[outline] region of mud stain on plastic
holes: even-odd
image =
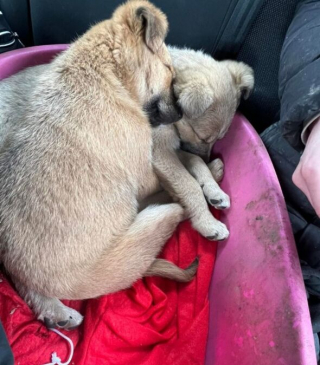
[[[247,219],[247,223],[256,239],[260,243],[265,247],[267,253],[271,254],[273,256],[277,256],[279,252],[283,250],[279,243],[281,240],[280,234],[281,230],[281,223],[276,220],[273,215],[268,214],[268,210],[264,207],[270,206],[270,204],[276,204],[276,198],[273,189],[270,189],[261,194],[261,196],[256,200],[252,200],[247,204],[245,209],[248,215]]]

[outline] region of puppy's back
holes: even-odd
[[[144,128],[130,128],[130,123],[126,124],[126,119],[139,124],[142,112],[130,105],[125,109],[126,100],[117,99],[117,95],[106,100],[106,96],[113,94],[111,89],[99,89],[98,84],[88,85],[87,90],[77,89],[74,79],[70,84],[68,76],[61,69],[65,53],[45,69],[41,67],[28,70],[4,82],[0,92],[6,95],[7,107],[2,120],[2,128],[6,137],[2,142],[2,152],[0,156],[0,242],[5,266],[9,272],[23,282],[29,282],[33,290],[42,290],[50,285],[52,292],[59,291],[58,287],[72,266],[77,273],[82,271],[84,263],[96,260],[118,234],[129,226],[136,212],[135,196],[138,189],[138,178],[148,167],[146,163],[151,142],[147,138],[150,128],[146,119]],[[130,154],[126,149],[135,146],[140,137],[140,148]],[[15,99],[17,95],[22,101],[17,109]],[[18,89],[20,83],[26,85],[30,81],[27,87]],[[38,275],[39,271],[45,272],[43,276]],[[80,85],[85,82],[78,79]],[[58,259],[57,254],[65,259]]]
[[[0,151],[8,134],[11,129],[22,125],[27,106],[29,105],[30,97],[35,86],[39,75],[47,69],[49,65],[41,65],[26,69],[11,77],[0,82],[0,111],[1,109],[0,118]]]

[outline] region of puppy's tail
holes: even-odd
[[[191,281],[194,277],[197,271],[199,263],[199,259],[197,257],[191,264],[190,266],[185,269],[180,268],[174,264],[166,260],[162,259],[155,259],[147,271],[143,276],[158,276],[174,280],[180,282],[187,282]]]

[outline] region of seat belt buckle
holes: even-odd
[[[19,43],[21,47],[25,47],[19,38],[19,37],[18,33],[11,31],[4,18],[4,14],[0,11],[0,25],[1,23],[1,17],[3,21],[2,27],[0,27],[0,49],[3,48],[11,47],[12,46],[17,42]]]

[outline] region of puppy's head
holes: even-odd
[[[131,0],[116,10],[112,19],[115,24],[114,31],[116,39],[115,40],[116,45],[113,52],[115,59],[121,66],[127,80],[127,84],[131,84],[131,91],[136,97],[147,114],[152,125],[167,124],[175,122],[181,118],[181,111],[177,104],[173,89],[173,83],[175,74],[170,56],[164,41],[168,29],[168,25],[166,17],[159,9],[147,1],[141,0]]]
[[[241,97],[248,98],[254,86],[253,70],[248,66],[241,62],[229,61],[218,62],[199,52],[195,52],[193,55],[195,62],[183,67],[174,60],[177,76],[175,86],[175,92],[178,99],[178,103],[183,111],[184,119],[177,123],[184,149],[207,158],[213,144],[218,140],[224,137],[229,128],[238,106],[240,102]]]

